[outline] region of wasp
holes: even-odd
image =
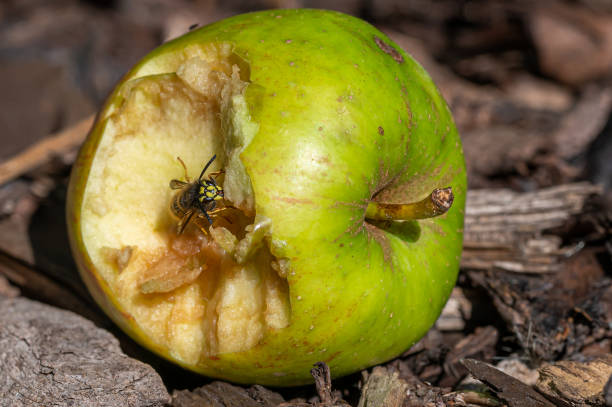
[[[223,170],[215,172],[209,174],[208,179],[204,178],[204,174],[215,159],[216,155],[213,156],[204,167],[197,180],[190,182],[184,162],[178,157],[177,157],[184,169],[186,182],[175,179],[170,181],[170,188],[174,190],[181,190],[173,198],[170,208],[173,214],[179,218],[178,227],[178,233],[181,234],[192,219],[195,214],[204,215],[210,224],[212,224],[212,220],[210,215],[223,211],[227,207],[216,208],[217,202],[223,200],[224,196],[224,192],[222,187],[218,185],[213,177],[223,173]],[[206,231],[200,227],[204,232]]]

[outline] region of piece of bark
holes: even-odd
[[[607,354],[585,362],[569,361],[565,360],[539,368],[540,377],[536,385],[536,389],[561,406],[601,406],[605,404],[604,387],[608,379],[612,374],[612,355]]]
[[[472,311],[472,304],[466,297],[461,287],[454,287],[448,300],[435,324],[436,328],[441,331],[461,331],[465,328],[466,320],[470,319]]]
[[[449,345],[444,342],[444,335],[434,327],[428,331],[424,338],[423,338],[401,356],[399,360],[401,363],[396,368],[400,370],[400,377],[405,379],[414,375],[421,381],[436,382],[443,373],[443,366],[446,356],[450,350]],[[407,377],[402,374],[402,367],[405,363]]]
[[[512,377],[502,372],[489,364],[472,359],[464,359],[462,363],[474,377],[486,384],[498,397],[506,402],[509,407],[556,407],[554,405],[531,387]]]
[[[510,190],[492,190],[488,189],[468,191],[465,220],[464,247],[461,265],[462,269],[491,270],[501,270],[524,273],[544,273],[558,271],[562,260],[572,253],[575,247],[561,247],[562,238],[546,231],[563,226],[573,217],[582,214],[586,205],[592,197],[601,195],[602,191],[600,187],[587,183],[576,183],[525,193],[514,192]]]
[[[409,396],[408,389],[408,384],[403,380],[399,379],[399,374],[396,372],[390,372],[384,368],[379,366],[374,368],[372,372],[368,377],[362,390],[362,394],[357,407],[402,407]]]
[[[72,313],[22,298],[0,299],[0,399],[4,405],[17,406],[73,406],[77,405],[98,406],[164,406],[170,399],[159,375],[149,366],[123,354],[116,339],[109,333],[97,327],[91,322]]]
[[[444,364],[444,370],[446,374],[438,384],[443,387],[451,387],[458,383],[467,373],[461,362],[464,358],[478,358],[479,360],[490,361],[496,353],[495,349],[498,339],[498,332],[496,328],[492,326],[487,326],[483,327],[477,327],[474,333],[466,336],[458,342],[454,346],[447,355]]]
[[[272,391],[262,386],[258,385],[255,385],[247,389],[247,393],[249,394],[251,398],[258,402],[259,402],[260,407],[275,407],[284,402],[284,398],[278,393]]]
[[[247,389],[224,382],[216,381],[191,391],[187,390],[177,390],[173,392],[171,407],[199,407],[203,406],[212,407],[275,407],[284,402],[283,397],[279,394],[266,389],[260,386],[254,386]]]
[[[585,89],[574,108],[565,115],[560,122],[559,126],[552,136],[555,146],[555,154],[564,159],[568,160],[573,158],[586,151],[588,147],[597,137],[601,133],[609,119],[612,108],[612,87],[608,86],[599,86],[593,85]]]
[[[612,376],[611,374],[608,380],[604,389],[605,401],[607,407],[612,407]]]
[[[495,367],[501,371],[530,386],[534,386],[537,382],[539,375],[537,369],[528,366],[517,356],[512,356],[502,359]]]
[[[489,294],[497,311],[506,322],[520,344],[533,360],[553,360],[579,352],[583,347],[597,342],[612,335],[612,305],[607,298],[612,296],[612,280],[606,277],[603,269],[597,260],[598,250],[586,249],[568,259],[561,271],[556,274],[553,279],[547,276],[518,274],[504,271],[490,271],[484,272],[468,271],[467,275],[473,283],[485,289]]]
[[[406,362],[400,359],[396,359],[386,365],[373,367],[371,374],[366,371],[362,372],[364,384],[358,406],[363,407],[420,407],[424,406],[431,407],[438,407],[460,405],[466,405],[467,399],[474,399],[471,394],[461,391],[451,393],[450,388],[437,387],[422,381],[411,371]],[[499,405],[486,403],[480,405]]]

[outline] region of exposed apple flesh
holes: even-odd
[[[223,118],[234,120],[246,84],[239,77],[240,68],[228,61],[232,49],[222,46],[211,50],[206,60],[194,56],[178,68],[176,74],[157,75],[127,82],[122,91],[123,104],[110,115],[92,167],[84,197],[82,230],[84,242],[94,264],[125,310],[133,316],[145,334],[169,350],[171,356],[186,364],[197,364],[200,359],[222,353],[243,351],[257,345],[267,330],[285,328],[289,322],[288,284],[272,268],[273,258],[264,245],[260,245],[243,231],[249,219],[244,213],[253,213],[250,184],[243,169],[224,164],[226,157],[231,157],[239,143],[225,143]],[[217,223],[211,238],[192,227],[180,236],[176,231],[176,221],[168,209],[174,192],[168,188],[169,179],[184,177],[177,156],[186,163],[190,174],[197,178],[203,165],[202,157],[219,156],[214,165],[227,169],[224,182],[228,199],[245,210],[232,210],[227,213]],[[237,252],[224,241],[229,238],[236,240]]]
[[[309,369],[315,361],[327,361],[334,375],[343,375],[392,358],[413,345],[436,320],[454,284],[460,257],[466,182],[461,144],[447,107],[424,70],[375,28],[360,20],[338,13],[313,10],[284,10],[242,15],[195,31],[154,51],[129,73],[110,96],[75,164],[68,197],[69,234],[79,269],[94,298],[125,331],[153,351],[199,373],[240,382],[281,385],[309,383]],[[204,217],[192,223],[183,234],[177,234],[177,219],[169,209],[175,193],[168,182],[185,177],[177,156],[186,164],[188,175],[194,179],[213,155],[218,156],[209,171],[225,170],[217,179],[231,208],[216,216],[210,229]],[[451,185],[455,198],[450,210],[431,201]]]

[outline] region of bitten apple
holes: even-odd
[[[449,110],[427,73],[384,34],[362,20],[336,12],[316,10],[274,10],[236,16],[189,33],[154,50],[125,76],[110,96],[80,152],[71,177],[67,207],[71,246],[83,278],[97,302],[113,320],[142,345],[189,369],[213,377],[244,383],[295,385],[310,382],[309,368],[317,361],[326,362],[337,377],[393,358],[417,342],[435,322],[455,283],[460,260],[466,181],[462,147]],[[225,171],[213,178],[224,193],[210,224],[199,208],[183,233],[178,233],[179,218],[170,208],[179,192],[168,187],[171,180],[194,181],[214,154],[216,158],[206,173]]]

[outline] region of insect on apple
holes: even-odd
[[[211,226],[213,222],[210,215],[215,215],[229,208],[226,206],[216,209],[217,201],[223,200],[223,189],[212,177],[222,174],[222,170],[216,172],[210,173],[208,179],[202,179],[207,170],[217,156],[215,154],[204,167],[198,178],[190,183],[185,163],[178,156],[177,158],[183,167],[185,172],[185,178],[186,182],[175,179],[170,181],[170,188],[174,190],[181,190],[174,197],[170,206],[172,213],[179,219],[178,226],[178,234],[182,233],[194,215],[196,214],[205,216]],[[205,233],[207,233],[205,228],[200,229]]]

